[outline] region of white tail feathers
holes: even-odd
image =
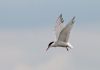
[[[73,49],[71,48],[74,48],[68,41],[67,46],[68,44],[69,48]]]

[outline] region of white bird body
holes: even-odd
[[[67,44],[64,42],[60,41],[56,41],[56,43],[55,41],[53,45],[52,43],[52,47],[65,47]]]
[[[68,41],[70,32],[75,21],[74,22],[75,17],[72,18],[68,24],[64,27],[63,23],[64,21],[62,17],[62,13],[58,18],[56,23],[57,23],[55,28],[56,32],[56,35],[57,41],[53,42],[55,41],[49,43],[47,50],[50,48],[48,47],[63,47],[67,48],[67,51],[70,50],[68,48],[73,48],[73,47]]]

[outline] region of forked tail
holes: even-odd
[[[67,44],[70,49],[75,48],[68,42]]]

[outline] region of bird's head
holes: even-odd
[[[48,49],[47,47],[46,52],[54,43],[54,41],[50,42],[48,45]]]

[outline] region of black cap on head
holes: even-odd
[[[55,42],[53,41],[48,44],[48,48],[45,50],[47,51],[51,45],[51,44]]]

